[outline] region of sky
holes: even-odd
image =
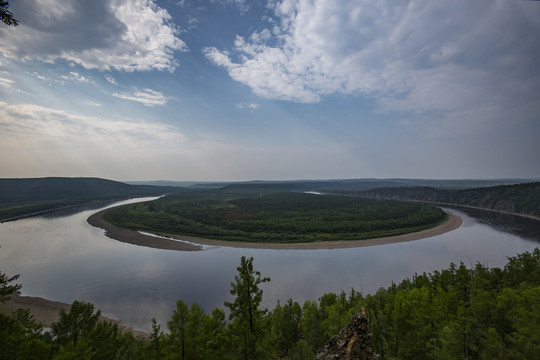
[[[123,181],[147,180],[218,181],[369,178],[477,179],[514,178],[540,178],[540,1],[501,0],[449,1],[415,0],[91,0],[12,0],[9,7],[20,26],[0,25],[0,177],[91,176]]]

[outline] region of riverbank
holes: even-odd
[[[103,217],[103,213],[107,210],[103,210],[89,217],[87,220],[90,225],[104,229],[108,237],[126,243],[160,249],[186,251],[203,250],[201,245],[225,247],[288,250],[338,249],[345,248],[353,248],[388,244],[411,241],[437,236],[456,229],[460,227],[462,223],[462,218],[447,210],[449,217],[445,222],[433,228],[418,232],[388,237],[361,240],[341,241],[326,241],[303,243],[263,243],[241,242],[233,242],[200,238],[188,236],[182,236],[174,234],[158,234],[162,236],[160,237],[145,235],[133,230],[118,227],[108,223]],[[180,242],[182,241],[187,241],[190,243]]]
[[[197,251],[202,250],[202,246],[169,239],[141,234],[140,232],[125,228],[121,228],[111,224],[104,219],[103,215],[108,209],[92,214],[87,220],[89,224],[95,227],[100,228],[105,230],[105,235],[110,238],[118,241],[140,246],[159,249],[182,251]]]
[[[98,205],[106,203],[109,203],[116,200],[99,200],[97,201],[92,201],[60,206],[55,207],[54,205],[49,205],[52,207],[41,210],[29,212],[14,216],[0,219],[0,223],[15,221],[23,219],[42,215],[52,213],[57,211],[75,208],[84,206],[93,205]]]
[[[20,308],[29,310],[34,319],[46,327],[50,327],[52,323],[59,321],[59,312],[62,310],[68,312],[71,306],[70,304],[48,300],[40,297],[20,296],[16,295],[3,304],[0,304],[0,312],[8,314]],[[147,338],[150,336],[145,332],[136,330],[129,326],[123,325],[120,321],[111,319],[100,315],[100,320],[116,323],[122,331],[130,332],[137,337]]]

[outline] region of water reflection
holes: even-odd
[[[478,222],[482,224],[486,224],[497,230],[514,234],[520,237],[533,241],[540,242],[540,221],[533,219],[515,215],[491,211],[485,211],[476,209],[461,207],[454,207],[450,209],[458,210],[473,218]]]
[[[103,202],[98,202],[87,204],[66,207],[64,208],[49,212],[46,212],[37,216],[48,219],[52,219],[64,217],[76,214],[85,211],[101,209],[108,207],[114,204],[118,203],[118,201],[101,201]]]
[[[363,248],[328,250],[274,250],[216,247],[200,252],[183,252],[144,248],[115,241],[104,236],[103,230],[91,227],[86,222],[86,218],[99,209],[85,209],[79,212],[25,219],[0,225],[0,269],[9,274],[21,274],[24,295],[38,296],[69,303],[76,299],[93,302],[106,315],[141,329],[149,330],[152,316],[164,325],[170,318],[176,302],[180,298],[189,303],[198,302],[208,311],[231,299],[229,289],[242,256],[253,256],[255,268],[273,280],[263,285],[264,295],[263,304],[268,307],[274,307],[278,299],[284,301],[291,298],[301,303],[307,300],[315,300],[324,293],[355,290],[370,293],[417,273],[428,272],[446,267],[452,262],[473,265],[477,262],[490,266],[503,266],[508,256],[534,249],[540,240],[540,222],[485,212],[452,209],[465,220],[461,228],[442,235],[410,242]]]

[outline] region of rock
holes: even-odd
[[[371,345],[372,335],[368,327],[368,323],[364,307],[362,310],[356,314],[349,324],[340,331],[339,334],[333,337],[323,351],[317,354],[316,360],[377,360],[381,358],[371,350]]]

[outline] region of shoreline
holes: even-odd
[[[153,236],[145,235],[137,231],[125,228],[118,227],[108,222],[104,219],[103,214],[112,208],[108,208],[100,211],[88,217],[87,221],[91,226],[105,230],[105,235],[114,240],[135,245],[164,250],[189,251],[198,251],[202,250],[202,246]]]
[[[207,239],[202,238],[165,233],[156,233],[160,237],[141,234],[140,232],[115,226],[107,222],[103,217],[103,213],[110,209],[106,209],[92,215],[86,221],[91,225],[105,230],[105,235],[110,238],[119,241],[136,245],[165,250],[190,251],[198,251],[203,250],[203,246],[231,247],[236,248],[266,249],[277,250],[303,250],[336,249],[354,248],[389,244],[412,241],[437,236],[456,229],[460,227],[463,223],[462,218],[449,211],[445,211],[449,216],[447,221],[433,228],[417,232],[387,237],[360,240],[332,241],[326,241],[303,243],[269,243],[235,242]]]
[[[10,299],[3,304],[0,304],[0,313],[8,314],[20,308],[29,310],[34,319],[46,327],[50,327],[52,323],[59,321],[59,317],[60,309],[69,312],[71,305],[69,304],[50,300],[39,297],[30,296],[12,295]],[[131,332],[134,336],[147,339],[150,335],[144,331],[135,329],[128,325],[124,325],[121,321],[109,318],[105,316],[101,315],[99,319],[105,321],[117,324],[120,329],[124,332]]]

